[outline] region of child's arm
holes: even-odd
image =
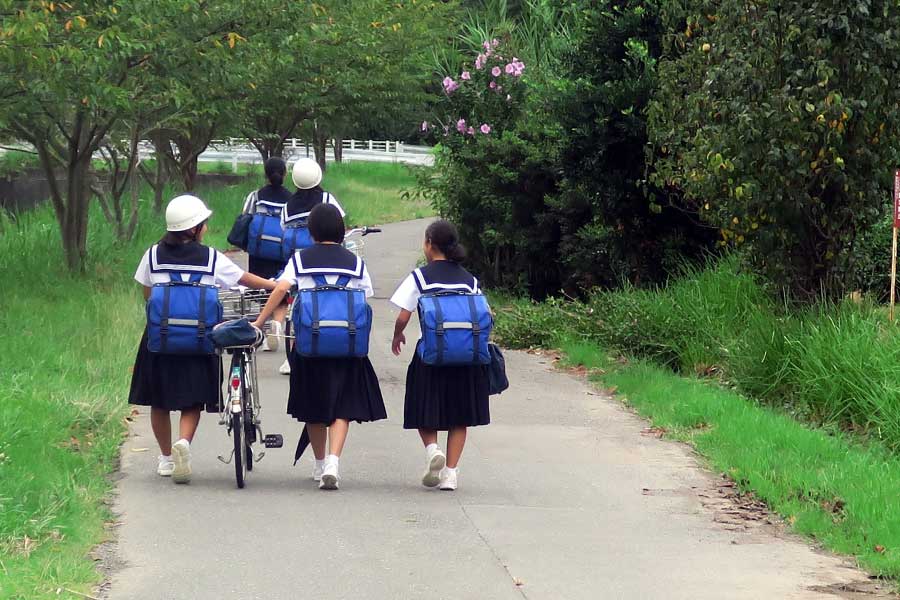
[[[147,286],[142,286],[142,291],[145,301],[149,300],[151,293],[152,288]]]
[[[276,282],[269,279],[264,279],[249,272],[245,272],[238,282],[240,285],[256,289],[265,289],[271,291],[276,290]]]
[[[284,297],[293,284],[288,280],[284,280],[277,283],[272,291],[266,304],[263,308],[258,318],[253,324],[257,328],[262,329],[268,319],[273,313],[276,307],[280,305]]]
[[[392,350],[394,355],[397,357],[400,353],[402,345],[406,343],[406,339],[404,333],[403,333],[412,315],[411,311],[402,308],[395,323],[394,334],[392,342]]]

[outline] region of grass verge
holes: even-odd
[[[11,220],[0,212],[0,277],[7,284],[0,298],[0,336],[5,342],[0,362],[3,408],[0,412],[0,598],[14,600],[81,597],[100,579],[89,551],[107,536],[105,523],[112,517],[103,503],[113,486],[107,476],[115,468],[128,410],[126,403],[133,359],[144,322],[139,290],[131,276],[144,250],[162,235],[164,218],[151,212],[149,190],[142,190],[139,225],[133,241],[117,241],[95,203],[91,214],[88,240],[89,256],[84,275],[71,275],[65,270],[57,226],[49,204]],[[401,187],[413,178],[400,166],[355,164],[339,169],[329,169],[327,184],[332,186],[355,223],[383,223],[416,213],[417,208],[404,204]],[[214,210],[207,243],[225,249],[225,237],[247,193],[256,186],[250,184],[197,190]]]

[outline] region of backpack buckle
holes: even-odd
[[[319,321],[314,321],[311,327],[313,336],[314,335],[318,335],[320,330],[320,328]]]

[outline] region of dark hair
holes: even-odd
[[[320,243],[327,242],[342,243],[345,235],[345,224],[340,212],[335,206],[330,204],[320,203],[314,207],[310,213],[308,220],[308,228],[313,240]]]
[[[464,261],[466,257],[466,250],[459,242],[459,237],[456,227],[448,221],[443,219],[439,219],[428,226],[425,233],[425,238],[445,256],[449,261],[458,263]]]
[[[264,164],[264,169],[265,175],[270,184],[277,187],[282,186],[286,175],[286,162],[280,157],[269,157]]]
[[[198,236],[203,226],[208,221],[204,221],[188,230],[176,231],[167,231],[164,236],[160,239],[159,243],[168,246],[177,246],[192,242],[198,241]]]

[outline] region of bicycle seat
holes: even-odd
[[[244,349],[255,348],[261,345],[264,339],[262,331],[252,325],[247,318],[242,318],[223,322],[213,328],[210,338],[217,347],[224,350],[235,349]]]

